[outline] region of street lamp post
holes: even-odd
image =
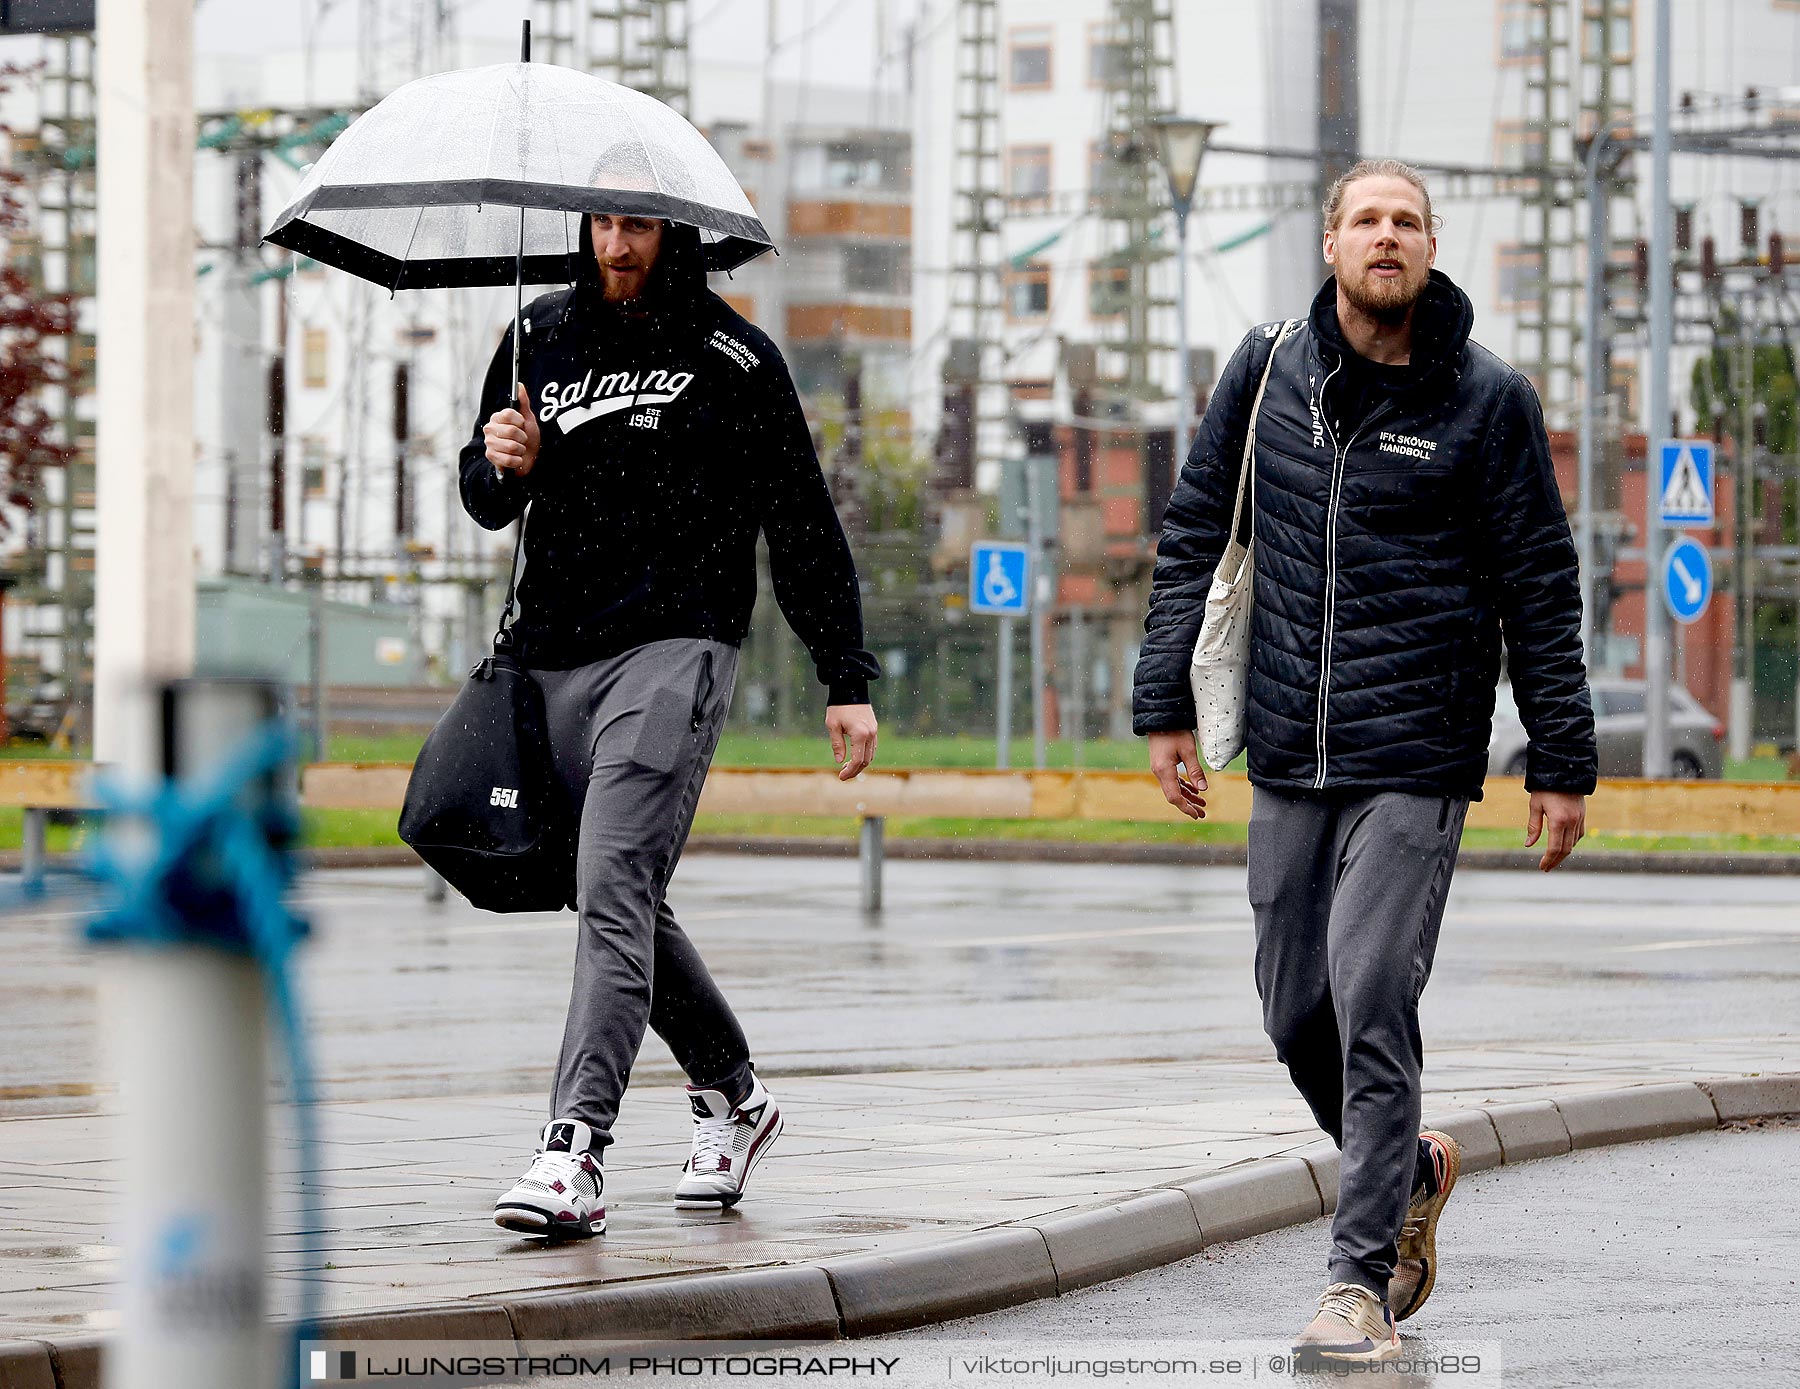
[[[1189,444],[1193,392],[1190,367],[1188,309],[1187,223],[1203,155],[1212,132],[1223,123],[1179,116],[1165,116],[1152,122],[1156,135],[1159,159],[1163,166],[1176,219],[1178,238],[1178,404],[1176,430],[1175,466],[1178,470],[1185,462]]]

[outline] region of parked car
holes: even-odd
[[[1594,706],[1599,772],[1602,777],[1631,777],[1641,775],[1647,719],[1645,711],[1646,683],[1640,680],[1597,678],[1589,683]],[[1671,774],[1679,779],[1720,778],[1723,773],[1724,725],[1704,708],[1684,687],[1670,686],[1669,742]],[[1526,770],[1527,737],[1509,683],[1502,683],[1498,689],[1490,745],[1489,774],[1523,778]]]
[[[48,744],[61,727],[68,710],[68,702],[58,683],[51,681],[42,685],[27,699],[6,707],[7,736],[13,742],[23,744]]]

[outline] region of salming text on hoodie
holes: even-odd
[[[521,374],[542,433],[541,449],[529,476],[499,475],[486,458],[482,423],[510,403],[511,330],[506,334],[487,373],[474,434],[461,453],[461,495],[472,518],[490,530],[510,524],[530,502],[516,639],[525,665],[549,669],[571,669],[654,640],[691,635],[740,645],[747,632],[756,589],[755,541],[767,536],[774,592],[786,619],[809,650],[831,703],[864,703],[880,668],[863,646],[859,589],[854,566],[787,368],[770,339],[705,288],[698,237],[691,227],[669,225],[646,296],[628,313],[604,302],[596,270],[572,288],[541,296],[526,309]]]

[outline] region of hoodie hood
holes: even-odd
[[[707,291],[704,250],[697,227],[677,222],[665,222],[661,248],[640,301],[648,321],[658,324],[692,315],[693,302]],[[616,310],[605,302],[603,286],[593,243],[590,217],[582,216],[580,223],[578,264],[574,300],[585,313]]]
[[[1459,360],[1472,330],[1474,314],[1470,298],[1442,272],[1432,269],[1414,310],[1411,361],[1417,373],[1412,384],[1418,385]],[[1314,299],[1309,316],[1313,331],[1328,349],[1347,357],[1357,356],[1343,335],[1337,312],[1337,281],[1335,275],[1327,279]]]

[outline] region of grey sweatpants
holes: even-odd
[[[1417,1002],[1429,975],[1468,803],[1462,798],[1383,792],[1351,797],[1286,794],[1256,787],[1248,842],[1249,890],[1256,926],[1255,972],[1268,1036],[1321,1127],[1341,1149],[1339,1191],[1328,1264],[1330,1281],[1358,1283],[1384,1297],[1416,1174],[1422,1060]]]
[[[657,1031],[694,1084],[722,1090],[735,1099],[750,1088],[749,1046],[734,1015],[665,900],[666,886],[688,835],[699,794],[730,703],[738,659],[736,647],[702,638],[656,641],[581,668],[532,672],[545,694],[551,748],[558,774],[581,811],[577,867],[578,933],[572,993],[551,1100],[551,1119],[578,1119],[593,1128],[595,1149],[610,1142],[622,1094],[648,1026]]]

